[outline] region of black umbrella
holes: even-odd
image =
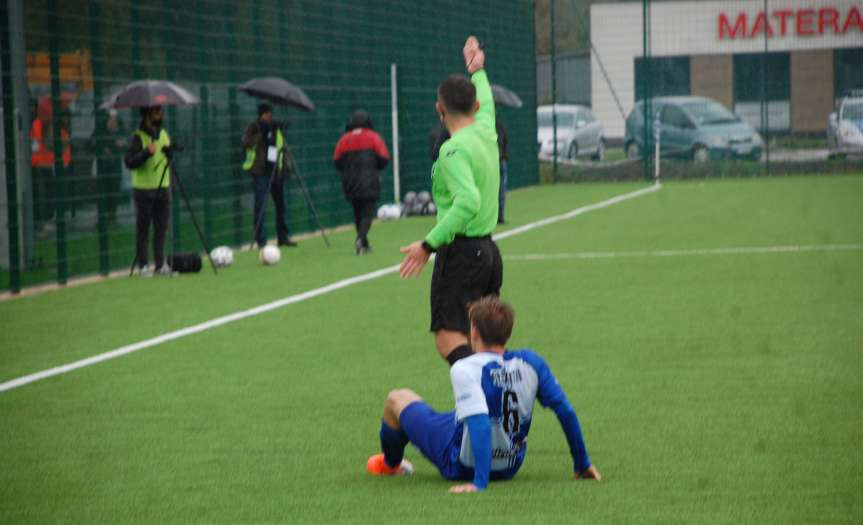
[[[251,96],[268,100],[276,104],[283,105],[292,105],[302,110],[311,112],[315,110],[315,106],[301,88],[279,77],[262,77],[252,79],[240,85],[239,89]]]
[[[494,101],[498,104],[515,108],[521,108],[523,104],[519,96],[509,89],[499,85],[493,84],[491,86]]]
[[[121,109],[139,107],[164,106],[178,106],[199,104],[200,100],[186,89],[170,81],[154,80],[143,80],[130,83],[113,94],[99,106],[99,109]]]

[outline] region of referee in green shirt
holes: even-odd
[[[475,37],[469,36],[463,50],[466,67],[471,79],[461,75],[451,75],[439,85],[436,109],[451,136],[441,147],[439,156],[433,167],[432,189],[437,211],[436,225],[423,239],[401,249],[405,256],[400,268],[401,278],[418,276],[432,253],[437,251],[431,284],[431,326],[440,355],[452,365],[459,359],[472,353],[469,342],[470,328],[467,311],[469,303],[489,294],[499,295],[503,272],[501,254],[490,236],[497,224],[500,175],[493,95],[484,68],[484,53]]]

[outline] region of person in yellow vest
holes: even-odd
[[[150,224],[153,223],[153,244],[155,272],[162,275],[170,275],[171,271],[164,259],[164,244],[170,216],[171,195],[170,191],[171,173],[166,171],[171,153],[171,142],[168,133],[162,128],[163,118],[163,111],[160,106],[141,108],[141,120],[139,126],[132,135],[129,147],[124,158],[125,165],[131,171],[136,215],[136,260],[139,276],[146,277],[153,275],[148,264],[148,252],[147,248]]]
[[[258,108],[258,118],[247,127],[242,139],[242,145],[247,155],[242,169],[252,177],[254,196],[254,206],[253,225],[259,225],[255,232],[255,240],[260,248],[267,244],[267,237],[265,232],[263,212],[268,188],[274,203],[276,214],[276,232],[279,246],[295,247],[296,243],[290,239],[290,233],[286,221],[284,184],[290,170],[292,160],[281,129],[274,123],[272,106],[263,102]]]

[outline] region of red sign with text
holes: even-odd
[[[857,5],[843,10],[830,6],[824,6],[800,9],[777,9],[770,11],[760,11],[754,16],[741,11],[735,17],[725,12],[721,12],[718,17],[718,35],[720,40],[731,39],[743,39],[783,37],[791,35],[802,37],[811,37],[829,34],[842,35],[850,33],[863,33],[863,17]]]

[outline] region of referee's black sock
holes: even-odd
[[[447,355],[446,359],[452,367],[457,361],[461,359],[469,356],[473,354],[473,352],[469,344],[465,344],[459,346],[454,349]]]

